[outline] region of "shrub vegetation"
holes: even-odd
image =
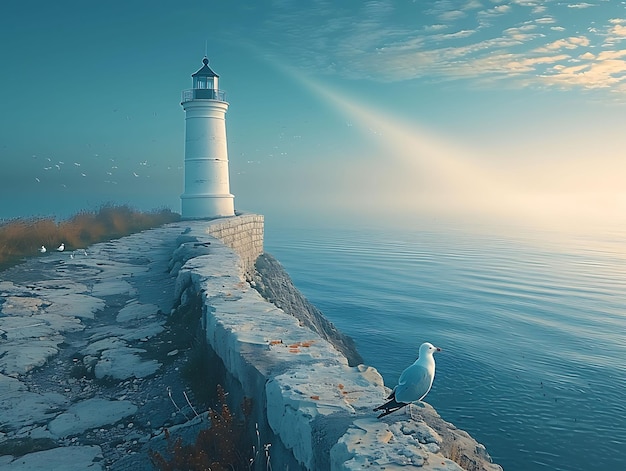
[[[105,205],[96,211],[82,211],[68,219],[57,223],[54,218],[19,218],[0,223],[0,269],[4,269],[20,262],[23,258],[37,254],[42,244],[49,250],[54,250],[63,242],[67,250],[84,248],[92,244],[128,235],[137,232],[180,220],[180,215],[167,209],[163,209],[146,212],[142,212],[125,205]]]
[[[217,389],[218,407],[208,409],[210,422],[208,428],[200,430],[193,444],[183,444],[182,438],[172,439],[168,429],[164,430],[169,458],[155,451],[149,451],[149,455],[154,466],[160,471],[241,471],[254,469],[256,463],[260,463],[260,446],[252,448],[251,457],[247,456],[243,450],[247,449],[244,438],[252,408],[252,400],[245,397],[241,406],[243,414],[243,420],[237,420],[226,403],[226,391],[218,384]],[[265,470],[271,470],[269,455],[265,456]]]

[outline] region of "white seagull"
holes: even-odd
[[[61,251],[61,252],[65,250],[65,248],[64,243],[61,243],[59,247],[58,246],[57,251]]]
[[[388,402],[374,409],[374,411],[383,411],[377,418],[383,417],[404,407],[411,403],[419,401],[427,395],[431,388],[435,374],[435,362],[433,354],[442,350],[427,342],[420,346],[418,359],[401,373],[398,384],[387,398]]]
[[[39,250],[41,253],[45,253],[47,250],[45,246],[43,244]]]

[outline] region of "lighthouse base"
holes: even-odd
[[[181,215],[183,219],[204,219],[226,217],[230,217],[235,215],[234,208],[234,197],[232,194],[220,195],[187,195],[183,194],[181,197],[182,208],[181,209]]]

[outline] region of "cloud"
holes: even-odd
[[[544,36],[542,33],[532,32],[537,30],[537,26],[533,24],[529,24],[518,27],[507,28],[503,32],[503,36],[511,38],[520,42],[525,42],[537,38]]]
[[[626,27],[621,24],[617,24],[610,30],[610,34],[615,37],[619,37],[621,38],[626,37]]]
[[[449,26],[444,24],[435,24],[431,25],[426,25],[423,29],[425,32],[438,31],[449,28]]]
[[[626,21],[624,20],[612,19],[609,26],[607,26],[604,33],[598,32],[599,35],[603,35],[605,37],[603,46],[607,47],[612,47],[622,42],[626,37]]]
[[[468,10],[479,9],[483,8],[483,4],[480,1],[476,0],[468,0],[466,4],[463,6],[463,10]]]
[[[488,10],[479,11],[477,14],[477,20],[482,28],[487,28],[491,26],[495,18],[505,14],[511,11],[510,5],[499,5]]]
[[[559,39],[548,44],[535,50],[537,52],[545,52],[556,51],[562,49],[575,49],[581,47],[588,46],[590,42],[588,38],[584,36],[579,36],[577,37],[571,37]]]
[[[623,85],[626,80],[626,61],[624,58],[626,51],[604,51],[585,63],[572,66],[560,65],[556,65],[546,74],[541,77],[548,83],[563,86],[578,86],[591,89],[602,88],[607,88],[618,85]]]
[[[432,42],[443,42],[455,39],[462,39],[467,38],[475,34],[477,30],[461,30],[454,32],[450,33],[446,33],[435,35],[430,36],[429,40]]]
[[[604,51],[600,52],[597,56],[598,61],[602,61],[620,59],[624,58],[626,55],[626,50],[619,50],[615,51]]]
[[[447,23],[466,17],[467,14],[463,10],[468,8],[460,9],[457,1],[449,0],[437,0],[423,12],[429,15],[431,15],[437,18],[441,22]]]
[[[542,3],[546,3],[539,0],[512,0],[511,3],[517,5],[527,7],[537,8],[538,7],[543,6]]]
[[[585,9],[587,8],[596,6],[596,5],[588,3],[579,3],[575,4],[568,4],[567,6],[568,8],[581,9]]]
[[[466,13],[461,10],[451,10],[453,11],[442,12],[438,15],[439,19],[443,21],[453,21],[462,18],[466,17]]]
[[[388,0],[370,0],[365,2],[364,3],[364,12],[366,15],[379,16],[388,14],[394,10],[392,3]]]
[[[566,55],[555,56],[525,57],[517,58],[506,63],[505,68],[512,73],[517,73],[532,72],[536,71],[538,65],[551,64],[569,59],[570,56]]]
[[[553,17],[549,16],[543,16],[543,17],[535,19],[535,22],[538,24],[551,24],[556,23],[556,21]]]

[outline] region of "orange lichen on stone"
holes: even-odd
[[[321,398],[317,395],[313,395],[309,397],[314,400],[318,400]]]
[[[300,348],[307,348],[317,341],[314,340],[310,340],[308,341],[300,341],[290,344],[285,344],[285,345],[290,353],[301,353]],[[283,340],[273,340],[269,342],[270,346],[273,345],[283,344]]]
[[[344,385],[340,383],[339,382],[338,387],[341,391],[342,390],[344,389]]]
[[[290,345],[289,344],[289,348],[297,348],[302,347],[306,348],[310,347],[314,342],[315,344],[315,340],[310,340],[308,341],[300,342],[296,342]]]

